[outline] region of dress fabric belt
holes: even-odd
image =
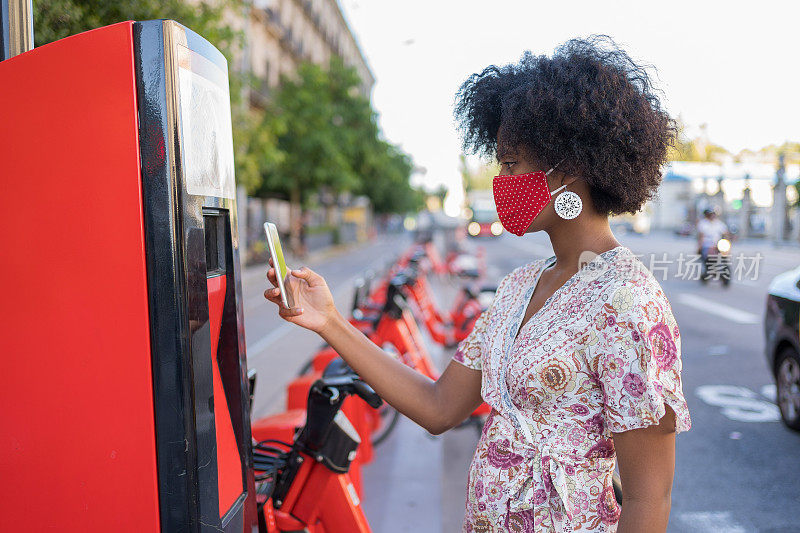
[[[594,476],[611,475],[616,459],[608,457],[597,457],[589,458],[558,450],[545,443],[536,447],[524,446],[524,462],[528,464],[527,475],[509,479],[511,483],[507,505],[509,512],[522,512],[544,505],[554,509],[562,508],[568,519],[572,520],[579,510],[574,508],[575,502],[574,493],[583,482],[584,472],[588,471],[598,473]],[[537,476],[537,465],[541,465],[540,476]]]

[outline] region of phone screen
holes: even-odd
[[[274,245],[278,263],[276,266],[282,280],[286,280],[288,270],[282,250],[281,244],[277,230],[276,226],[272,223],[270,226],[270,231]]]
[[[282,249],[278,232],[275,224],[267,222],[264,226],[269,245],[272,258],[275,267],[278,286],[281,290],[281,299],[286,307],[290,308],[294,307],[294,303],[289,286],[290,285],[289,272]]]

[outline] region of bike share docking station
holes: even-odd
[[[8,53],[9,0],[2,0],[4,29],[0,81],[0,174],[8,202],[3,211],[5,365],[0,378],[4,433],[0,443],[0,476],[4,483],[0,531],[148,532],[251,531],[257,526],[239,256],[227,64],[222,54],[200,36],[173,21],[125,22],[79,34],[32,50]]]

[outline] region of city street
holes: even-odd
[[[669,532],[797,532],[796,513],[800,492],[796,469],[800,458],[800,436],[781,425],[774,402],[774,388],[763,351],[763,316],[766,290],[771,278],[800,264],[800,247],[776,247],[767,241],[735,242],[732,254],[764,258],[751,260],[746,279],[736,280],[726,289],[717,281],[703,287],[698,281],[680,278],[678,257],[694,252],[694,239],[659,233],[646,236],[619,235],[621,242],[631,248],[657,276],[669,298],[682,333],[683,387],[692,417],[693,429],[679,436]],[[376,452],[376,460],[364,469],[365,487],[363,503],[374,532],[450,532],[459,530],[463,512],[467,468],[478,436],[473,428],[456,429],[440,437],[432,437],[409,421],[403,420],[393,435]],[[262,267],[250,267],[243,276],[249,365],[258,369],[259,378],[254,417],[278,411],[283,407],[283,387],[321,343],[314,335],[282,322],[261,295],[266,285]],[[325,277],[343,311],[349,306],[353,280],[368,268],[380,269],[411,243],[409,236],[390,236],[368,245],[313,258],[309,264]],[[551,254],[544,234],[518,238],[506,235],[499,238],[470,240],[468,246],[485,246],[489,268],[487,282],[494,283],[513,268]],[[434,280],[439,306],[448,308],[455,287],[450,281]],[[438,364],[445,365],[451,353],[427,343]]]
[[[378,2],[315,0],[100,2],[89,0],[0,0],[0,179],[11,202],[4,211],[5,337],[3,345],[0,532],[165,532],[490,533],[621,529],[665,533],[800,533],[800,429],[800,383],[800,70],[792,69],[800,2],[760,2],[747,9],[725,9],[713,2],[619,2],[610,9],[604,2]],[[305,266],[323,277],[350,332],[331,331],[331,307],[308,312],[321,286],[289,275]],[[268,257],[275,263],[281,297],[328,339],[284,319],[268,298]],[[674,400],[681,384],[692,427],[676,436],[674,476],[667,524],[672,433],[657,422],[665,400],[682,431],[689,425],[685,407]],[[626,250],[584,251],[612,242],[607,225],[663,287],[670,306]],[[558,265],[546,232],[524,234],[533,226],[557,235]],[[53,434],[60,436],[57,458],[50,460]],[[538,22],[510,32],[515,21]],[[624,494],[621,521],[614,500]]]

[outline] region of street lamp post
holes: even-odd
[[[740,211],[741,215],[740,228],[740,234],[742,238],[750,237],[751,229],[752,201],[750,183],[750,175],[746,174],[744,178],[744,187],[742,201],[742,205]]]
[[[716,203],[719,208],[719,216],[723,221],[726,220],[727,211],[726,206],[724,193],[723,189],[723,185],[724,176],[720,175],[716,178],[717,184],[717,191],[714,196],[716,197]]]
[[[778,168],[776,174],[776,182],[773,188],[773,204],[772,208],[773,222],[773,239],[775,243],[780,243],[785,240],[786,224],[786,209],[787,205],[786,196],[785,167],[785,155],[781,153],[778,160]]]
[[[32,6],[31,0],[0,0],[0,60],[5,60],[33,49],[33,29]]]

